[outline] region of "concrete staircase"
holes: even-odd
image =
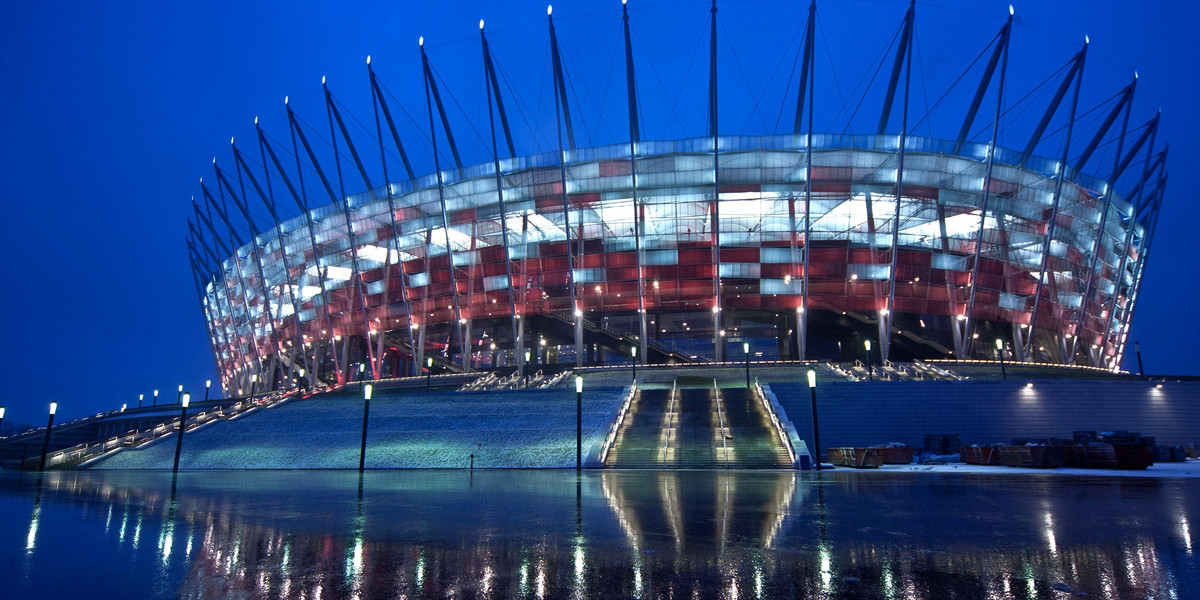
[[[669,389],[641,389],[633,400],[606,462],[606,467],[639,469],[790,468],[788,454],[771,425],[769,416],[752,391],[742,388],[681,388],[677,385]]]

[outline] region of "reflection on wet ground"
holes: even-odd
[[[1187,598],[1200,596],[1190,526],[1200,518],[1200,483],[1192,480],[1026,476],[698,471],[672,472],[469,471],[396,471],[367,473],[306,471],[185,473],[79,472],[0,476],[0,597],[246,598],[728,598],[1039,599],[1084,594],[1089,598]]]

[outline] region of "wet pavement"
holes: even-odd
[[[382,471],[365,473],[330,471],[187,472],[176,478],[160,472],[52,472],[43,477],[0,473],[0,598],[225,598],[843,598],[916,599],[969,598],[1200,598],[1191,528],[1200,520],[1200,480],[1052,475],[827,472],[823,473],[708,471],[660,472],[616,471],[565,471]]]

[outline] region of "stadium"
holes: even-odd
[[[491,159],[472,165],[461,161],[443,89],[421,44],[425,104],[408,110],[426,117],[436,172],[416,175],[395,124],[397,109],[367,60],[373,116],[361,116],[377,139],[356,143],[346,124],[353,119],[324,87],[328,139],[317,140],[288,104],[288,132],[275,139],[258,127],[253,152],[234,147],[232,166],[215,166],[195,200],[187,245],[218,372],[227,394],[444,372],[557,370],[591,365],[823,360],[839,363],[983,359],[1119,370],[1166,183],[1166,149],[1157,145],[1158,118],[1131,117],[1136,78],[1091,114],[1087,136],[1075,131],[1088,43],[1051,79],[1034,133],[1021,149],[996,144],[1005,105],[1012,13],[977,58],[978,83],[957,134],[938,138],[914,135],[909,107],[914,9],[910,6],[879,72],[887,87],[878,127],[861,134],[813,132],[814,5],[799,47],[792,132],[753,136],[723,134],[718,118],[716,4],[712,6],[707,135],[684,139],[642,139],[637,81],[626,12],[624,65],[629,136],[618,144],[577,146],[571,113],[580,111],[563,70],[552,13],[548,17],[558,146],[518,153],[510,129],[511,91],[502,85],[480,22],[488,117],[473,125],[491,144]],[[1065,132],[1058,147],[1042,143],[1052,124]],[[250,214],[265,206],[273,221],[264,228]],[[320,144],[332,145],[333,162],[318,160]]]

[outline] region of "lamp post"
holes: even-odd
[[[155,389],[153,393],[152,404],[152,406],[156,406],[157,400],[157,398],[159,394],[159,390]]]
[[[144,394],[139,394],[139,397],[138,408],[141,408],[143,403],[144,398]]]
[[[1145,379],[1142,357],[1140,351],[1140,343],[1135,340],[1135,352],[1138,364],[1139,370],[1139,378]]]
[[[120,412],[124,412],[127,408],[127,404],[123,402]],[[0,413],[2,413],[2,407],[0,407]],[[2,418],[0,418],[0,422],[2,422]]]
[[[873,369],[871,359],[871,340],[864,340],[864,345],[866,352],[866,358],[868,374],[868,379],[873,381]]]
[[[1006,375],[1004,363],[1004,346],[1003,342],[1001,338],[996,338],[995,343],[1000,364],[1000,368],[1002,377],[1002,380],[1006,380]]]
[[[57,402],[53,400],[50,404],[48,422],[45,434],[44,439],[39,468],[39,472],[43,472],[45,468],[46,459],[48,451],[54,419],[57,408]]]
[[[577,423],[576,466],[577,471],[581,470],[582,424],[582,399],[583,381],[582,376],[577,375],[575,381],[576,393]]]
[[[307,390],[307,382],[305,378],[306,372],[305,368],[301,368],[298,372],[299,381],[298,382],[298,388],[302,391]]]
[[[531,359],[531,351],[526,349],[525,354],[525,359],[523,376],[524,386],[527,390],[528,386],[528,380],[529,362]]]
[[[186,421],[186,415],[187,409],[190,403],[190,393],[182,393],[180,401],[181,407],[179,422],[179,427],[177,437],[177,444],[175,452],[172,472],[177,474],[183,440]]]
[[[807,373],[807,379],[810,390],[815,452],[815,470],[821,470],[821,460],[818,419],[816,383],[816,375],[815,370],[810,369]]]
[[[251,378],[252,384],[249,397],[252,401],[255,393],[258,374],[254,373]]]
[[[2,436],[2,427],[4,416],[6,411],[6,407],[4,406],[0,406],[0,436]]]
[[[205,389],[204,402],[207,402],[209,399],[209,394],[211,386],[211,380],[206,380]]]
[[[633,380],[636,384],[637,370],[637,346],[632,346],[631,350],[633,370],[632,377],[633,375]]]
[[[363,420],[361,432],[360,458],[358,469],[360,473],[363,472],[365,465],[365,455],[367,444],[367,435],[369,408],[369,404],[374,387],[370,384],[366,384],[363,388],[364,403],[363,414]]]
[[[427,357],[427,389],[431,389],[431,375],[432,371],[433,361],[432,357]]]
[[[743,349],[745,357],[745,370],[746,386],[748,390],[750,387],[750,346],[748,342],[743,342]]]
[[[183,386],[181,383],[178,387],[177,399],[177,403],[178,405],[181,401],[183,393]]]

